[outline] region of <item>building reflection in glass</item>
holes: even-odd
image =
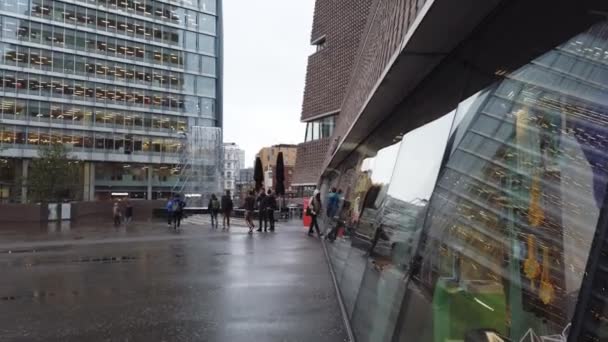
[[[346,228],[329,250],[349,317],[358,341],[476,341],[481,335],[500,341],[517,341],[537,338],[565,340],[570,332],[570,323],[581,300],[579,296],[601,210],[605,204],[608,179],[608,104],[605,90],[608,85],[608,24],[603,23],[561,45],[463,102],[451,113],[406,135],[370,158],[363,146],[358,153],[362,158],[347,161],[333,185],[343,189],[345,194],[342,215]],[[588,342],[608,339],[605,277],[603,272],[594,290],[586,325]],[[374,132],[377,141],[383,132]]]

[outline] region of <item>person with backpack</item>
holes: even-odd
[[[274,231],[275,227],[274,211],[275,211],[277,207],[277,203],[276,198],[274,194],[270,188],[267,192],[267,194],[264,199],[265,215],[265,219],[268,221],[269,225],[269,229],[272,233]],[[266,230],[266,226],[264,230],[265,232]]]
[[[224,196],[222,196],[221,201],[221,208],[223,215],[223,230],[230,229],[230,217],[233,210],[234,205],[233,204],[233,199],[232,201],[230,190],[226,190],[226,192]]]
[[[211,217],[211,220],[212,228],[217,229],[219,225],[218,219],[218,215],[220,210],[220,203],[218,199],[215,194],[212,194],[210,200],[208,204],[208,211]]]
[[[182,201],[180,195],[176,194],[173,199],[169,201],[170,205],[170,209],[171,217],[170,225],[172,224],[175,230],[179,228],[181,224],[181,220],[183,216],[183,210],[186,205],[184,201]]]
[[[245,211],[245,220],[249,228],[249,234],[253,233],[253,228],[254,230],[255,226],[253,222],[253,215],[255,208],[255,202],[256,200],[254,195],[254,191],[249,191],[248,195],[245,199],[244,207]]]
[[[262,229],[267,230],[268,223],[267,219],[266,204],[267,204],[266,199],[266,194],[264,189],[261,189],[261,190],[256,200],[258,211],[259,226],[257,230],[257,232],[262,232]]]

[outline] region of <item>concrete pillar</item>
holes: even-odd
[[[93,201],[95,200],[95,163],[92,163],[91,161],[89,168],[90,173],[89,176],[90,176],[89,181],[89,188],[90,200]]]
[[[27,185],[29,166],[29,160],[25,158],[22,162],[21,173],[22,184],[21,189],[21,202],[23,203],[27,203]]]
[[[148,200],[152,200],[152,167],[153,166],[149,165],[147,167],[147,198]]]
[[[91,162],[84,162],[83,189],[83,201],[91,201],[95,200],[95,164]]]

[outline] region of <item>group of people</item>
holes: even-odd
[[[230,230],[230,218],[234,209],[234,204],[229,190],[228,189],[222,197],[220,202],[215,194],[212,194],[208,204],[208,211],[211,217],[212,228],[217,229],[219,225],[218,216],[221,211],[223,218],[223,230]]]
[[[244,202],[245,216],[245,220],[249,229],[249,233],[252,234],[256,226],[254,222],[254,215],[257,209],[259,223],[257,232],[275,231],[275,219],[274,214],[277,207],[277,200],[272,190],[261,189],[257,195],[253,190],[249,192]],[[208,204],[208,212],[210,213],[212,229],[219,229],[219,214],[222,213],[222,230],[230,230],[230,219],[234,208],[234,204],[229,189],[224,194],[219,200],[215,194],[212,194]],[[314,233],[313,228],[319,237],[323,236],[320,230],[318,221],[323,210],[320,190],[315,190],[313,196],[309,199],[306,215],[311,216],[311,222],[309,228],[308,235],[312,236]],[[179,193],[167,202],[168,224],[177,230],[180,226],[186,204],[181,198]],[[342,191],[333,187],[327,197],[326,213],[328,220],[333,220],[340,210],[340,205],[342,201]],[[132,207],[127,203],[127,209],[129,220],[132,215]],[[117,212],[117,204],[115,204],[115,212]],[[332,230],[329,234],[335,233]]]
[[[306,214],[311,217],[311,222],[309,227],[308,236],[314,236],[313,228],[315,229],[320,239],[323,235],[320,231],[318,220],[323,208],[321,200],[321,194],[319,190],[315,190],[308,203]],[[342,201],[342,189],[339,190],[333,187],[327,197],[326,215],[329,220],[334,220],[335,216],[339,213],[340,205]],[[333,227],[329,234],[335,234]]]
[[[256,198],[254,191],[250,191],[245,199],[244,207],[245,209],[245,219],[249,229],[249,233],[253,233],[255,226],[253,220],[255,211],[257,207],[258,213],[259,224],[257,232],[267,232],[268,230],[272,232],[275,230],[275,222],[274,213],[277,208],[277,203],[276,198],[271,189],[265,190],[262,188]]]
[[[113,215],[113,220],[115,228],[119,226],[124,222],[126,225],[132,221],[133,213],[133,208],[132,204],[128,198],[123,201],[114,202],[112,211]]]
[[[186,203],[182,200],[180,195],[176,194],[175,196],[168,201],[166,207],[168,215],[168,225],[176,230],[180,227],[183,216],[184,208],[186,207]]]

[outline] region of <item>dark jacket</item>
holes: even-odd
[[[273,195],[269,195],[264,197],[262,207],[267,210],[276,210],[277,206],[276,197]]]
[[[214,199],[210,199],[208,205],[208,210],[211,212],[218,212],[220,210],[221,206],[221,204],[218,199],[216,199],[214,200],[218,202],[218,208],[214,208],[213,205],[213,203]]]
[[[233,210],[233,202],[229,195],[223,195],[221,199],[221,208],[224,212]]]
[[[247,196],[245,199],[244,208],[245,210],[250,211],[254,211],[255,209],[255,205],[256,199],[252,196]]]
[[[266,206],[266,197],[267,197],[265,193],[262,193],[257,197],[256,202],[258,210],[264,210],[266,209],[265,204]]]
[[[312,198],[311,199],[309,203],[309,207],[311,211],[311,215],[314,216],[315,216],[319,215],[321,211],[322,205],[319,199],[318,200],[316,196]]]

